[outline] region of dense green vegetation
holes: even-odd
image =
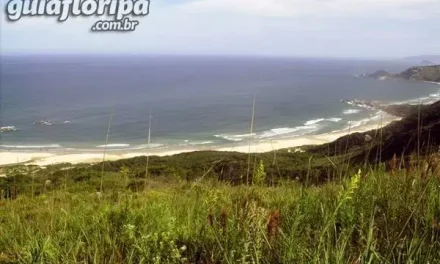
[[[355,133],[342,137],[331,143],[317,146],[313,146],[308,149],[308,153],[318,154],[322,155],[328,152],[329,156],[335,154],[346,153],[350,155],[351,163],[361,164],[364,163],[376,163],[379,161],[385,162],[391,160],[396,154],[399,159],[408,161],[408,157],[412,154],[423,155],[429,156],[433,153],[438,153],[440,144],[440,101],[430,105],[417,107],[416,111],[412,110],[410,114],[399,121],[395,121],[381,129],[369,131],[362,133]],[[364,140],[366,136],[372,137],[371,141],[367,142]]]
[[[344,173],[328,182],[307,180],[309,168],[302,175],[302,168],[314,163],[304,154],[285,153],[278,153],[280,171],[290,170],[294,165],[286,165],[289,159],[300,168],[299,177],[289,179],[278,176],[276,182],[270,181],[273,153],[256,157],[250,184],[218,178],[221,174],[212,170],[229,156],[232,163],[240,160],[238,154],[219,154],[195,153],[192,157],[201,163],[190,163],[186,155],[170,157],[176,167],[168,168],[153,158],[150,177],[145,180],[141,166],[143,158],[114,162],[106,164],[104,174],[100,173],[100,165],[66,169],[67,164],[44,169],[24,166],[4,169],[9,178],[0,179],[3,190],[7,185],[11,190],[0,201],[0,263],[305,263],[440,263],[440,176],[437,169],[426,170],[424,166],[417,166],[407,169],[398,169],[399,165],[394,163],[387,172],[383,165],[365,168],[358,173],[345,169],[344,162],[335,163]],[[325,168],[324,160],[317,160],[316,167]],[[98,192],[102,174],[104,192]],[[190,168],[198,172],[190,177]],[[205,168],[197,168],[204,162]],[[16,185],[19,191],[13,192]],[[241,165],[246,164],[244,157]]]

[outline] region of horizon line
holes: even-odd
[[[407,60],[416,59],[419,57],[440,57],[440,55],[410,55],[402,57],[391,56],[389,57],[379,56],[375,57],[347,56],[336,56],[314,55],[285,55],[263,54],[207,54],[185,53],[131,53],[127,52],[117,53],[102,53],[80,52],[62,52],[58,53],[38,52],[0,52],[0,57],[11,57],[34,56],[46,56],[50,57],[71,56],[77,56],[110,57],[131,57],[135,56],[144,57],[204,57],[227,58],[265,58],[288,59],[325,59],[348,60]]]

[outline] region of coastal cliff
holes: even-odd
[[[440,65],[435,65],[431,66],[427,66],[413,67],[404,71],[401,73],[396,75],[397,78],[402,78],[408,80],[421,81],[440,82]]]
[[[308,149],[309,153],[327,153],[329,149],[333,149],[337,153],[353,153],[352,160],[355,163],[359,163],[378,160],[384,161],[388,161],[396,155],[398,158],[406,156],[416,153],[423,155],[438,152],[440,144],[440,101],[433,104],[424,106],[417,110],[413,108],[407,111],[408,115],[399,121],[396,121],[381,129],[368,131],[369,132],[351,134],[340,138],[335,141],[328,144],[312,147]]]

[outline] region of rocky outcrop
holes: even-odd
[[[10,132],[15,131],[18,129],[14,126],[7,126],[3,127],[0,127],[0,133],[5,132]]]
[[[400,104],[396,104],[390,105],[382,103],[378,101],[366,100],[355,99],[351,100],[346,99],[340,101],[349,105],[370,110],[381,110],[391,115],[399,117],[405,117],[417,112],[420,108],[422,110],[430,106],[424,105]]]
[[[380,105],[376,108],[394,116],[401,117],[405,117],[418,112],[419,110],[422,111],[430,106],[425,105],[421,105],[403,104],[399,104],[397,105]]]
[[[379,70],[371,74],[367,74],[367,77],[372,78],[381,79],[390,78],[394,78],[394,75],[384,70]]]
[[[431,66],[425,66],[413,67],[401,73],[396,75],[395,77],[400,78],[407,79],[405,80],[421,81],[440,82],[440,65],[435,65]]]

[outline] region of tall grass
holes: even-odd
[[[100,192],[102,193],[103,189],[103,182],[104,176],[105,162],[107,147],[110,134],[112,121],[113,115],[113,110],[112,110],[109,116],[108,126],[107,127],[107,131],[106,135],[104,148],[103,153],[102,169],[101,176]]]
[[[34,198],[24,195],[13,201],[0,200],[0,263],[218,263],[440,263],[440,177],[433,174],[423,177],[421,173],[394,168],[393,173],[386,172],[382,165],[375,169],[352,175],[338,183],[333,182],[318,186],[304,186],[295,181],[284,181],[276,187],[244,186],[233,187],[223,183],[206,179],[197,182],[173,181],[150,178],[149,189],[139,192],[128,191],[119,175],[106,174],[104,183],[106,191],[99,199],[93,192],[81,187],[55,188]]]
[[[249,140],[248,145],[249,143],[248,156],[248,160],[246,178],[246,185],[250,184],[249,183],[250,168],[251,158],[251,145],[253,134],[254,126],[255,108],[255,103],[256,97],[254,94],[252,108],[252,112],[250,126]]]
[[[253,102],[245,185],[233,186],[209,178],[209,173],[223,158],[217,160],[192,183],[172,174],[161,177],[149,176],[149,154],[146,159],[143,191],[133,192],[130,168],[122,167],[120,172],[105,172],[105,158],[113,114],[109,116],[101,173],[92,171],[71,176],[73,180],[68,179],[67,172],[63,173],[64,185],[47,185],[45,179],[38,179],[35,174],[40,168],[26,167],[13,175],[14,189],[19,184],[23,193],[0,200],[0,263],[351,263],[440,263],[440,181],[438,156],[420,157],[421,114],[419,105],[418,142],[416,156],[405,170],[400,166],[395,155],[387,172],[382,162],[382,129],[376,131],[369,148],[367,157],[375,143],[380,143],[375,163],[369,165],[366,158],[362,171],[352,174],[348,144],[348,137],[341,162],[335,164],[330,157],[330,147],[326,158],[339,174],[339,179],[318,186],[309,181],[313,157],[309,157],[305,184],[292,180],[279,180],[275,186],[272,178],[267,182],[262,159],[256,169],[257,159],[255,154],[253,174],[250,180],[251,142],[254,126],[255,96]],[[275,150],[272,163],[281,175]],[[150,113],[147,147],[149,150],[151,131],[151,117]],[[55,180],[54,165],[48,174]],[[423,162],[429,165],[427,169],[420,169]],[[39,177],[48,177],[46,169]],[[97,196],[96,185],[101,191]],[[16,174],[21,176],[18,184]],[[35,189],[44,190],[42,194]]]
[[[147,146],[147,152],[145,170],[145,180],[149,179],[148,178],[149,162],[150,155],[150,151],[151,133],[151,129],[152,113],[150,109],[149,119],[148,128]]]

